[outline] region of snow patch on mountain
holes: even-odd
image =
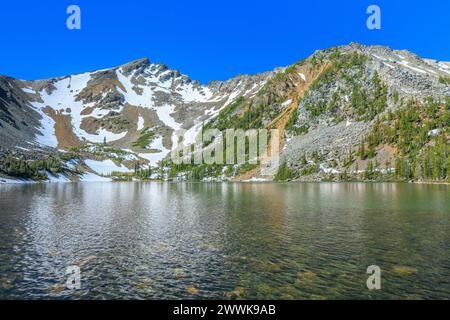
[[[123,71],[120,67],[116,72],[118,79],[125,89],[125,92],[121,88],[117,88],[118,92],[122,94],[126,102],[132,105],[142,107],[151,108],[154,106],[153,101],[153,90],[148,86],[140,86],[134,85],[131,81],[131,77],[128,77],[123,74]],[[142,91],[139,95],[132,87],[136,87],[142,90]]]
[[[84,73],[77,75],[71,76],[60,79],[53,83],[54,89],[50,94],[43,88],[39,93],[43,102],[32,102],[32,106],[41,114],[42,118],[41,124],[43,137],[37,137],[37,142],[44,145],[53,147],[57,147],[57,140],[55,134],[54,121],[45,113],[44,109],[48,106],[57,111],[64,110],[64,114],[70,115],[73,131],[81,140],[85,140],[96,143],[102,143],[105,137],[107,141],[114,141],[123,138],[127,132],[116,134],[108,131],[104,129],[100,129],[96,134],[90,134],[80,128],[83,118],[90,115],[80,115],[85,107],[82,101],[77,99],[77,95],[84,89],[91,78],[91,73]]]
[[[104,175],[109,175],[113,172],[120,172],[125,173],[132,172],[132,170],[125,167],[125,166],[121,165],[117,165],[111,160],[95,161],[97,160],[94,160],[88,159],[84,161],[91,169],[97,173]]]
[[[23,88],[21,89],[26,93],[35,94],[35,92],[32,88],[28,87]]]
[[[80,175],[80,182],[109,182],[112,180],[109,178],[102,177],[93,173],[87,172],[88,173],[84,173],[81,177]]]
[[[140,130],[144,129],[144,124],[145,122],[143,117],[139,116],[138,119],[137,126],[137,130],[140,131]]]
[[[189,84],[181,87],[177,91],[181,96],[183,100],[183,101],[190,102],[205,102],[209,100],[212,96],[213,94],[211,90],[209,88],[203,87],[201,92],[198,88],[197,88],[192,85],[193,84]]]
[[[292,103],[292,99],[290,99],[286,100],[286,101],[282,103],[282,107],[284,108],[288,106]]]
[[[181,126],[181,124],[175,121],[175,119],[170,115],[174,112],[175,106],[166,104],[155,108],[155,109],[160,120],[167,126],[175,130],[178,130]]]
[[[55,148],[57,147],[58,143],[55,132],[55,121],[41,110],[37,109],[40,114],[42,118],[40,122],[41,127],[40,128],[40,132],[41,133],[36,136],[36,142],[39,144]]]
[[[64,183],[71,182],[71,180],[66,177],[62,174],[53,174],[48,171],[46,173],[48,178],[48,182],[55,183]]]
[[[151,166],[155,166],[169,154],[170,150],[164,147],[163,142],[163,138],[162,136],[158,136],[153,139],[153,140],[148,147],[148,149],[154,150],[158,150],[160,152],[144,153],[139,153],[138,156],[149,161]]]

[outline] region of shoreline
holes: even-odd
[[[5,178],[0,178],[0,185],[14,185],[47,184],[56,184],[79,183],[109,183],[134,182],[147,183],[151,182],[156,183],[160,183],[164,182],[171,183],[241,183],[246,184],[250,183],[261,184],[266,183],[281,184],[285,184],[328,183],[338,184],[347,183],[369,183],[373,184],[390,183],[403,183],[407,184],[430,185],[450,185],[450,182],[442,181],[443,182],[437,181],[284,181],[262,180],[232,181],[234,180],[216,181],[172,181],[150,180],[115,181],[94,180],[88,181],[54,181],[48,180],[44,181],[24,180]]]

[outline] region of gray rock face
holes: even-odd
[[[298,135],[288,131],[287,135],[288,141],[282,153],[282,159],[288,163],[292,168],[299,168],[299,161],[305,158],[311,160],[313,152],[318,153],[321,173],[345,172],[344,159],[359,145],[361,140],[370,130],[375,119],[391,110],[395,110],[400,107],[398,101],[412,99],[422,101],[430,97],[442,101],[450,95],[450,86],[440,82],[440,78],[450,76],[450,69],[445,63],[421,59],[416,55],[407,51],[397,51],[386,47],[352,44],[338,48],[340,55],[349,56],[357,54],[366,58],[363,63],[359,64],[357,59],[353,59],[351,64],[341,68],[335,68],[333,73],[313,86],[299,104],[294,129],[302,127],[307,128],[307,133]],[[314,56],[318,59],[326,61],[331,60],[335,50],[317,51]],[[377,90],[375,76],[379,78],[385,90],[385,100],[376,99],[376,94],[384,90]],[[355,100],[355,90],[362,92],[369,97],[369,104],[363,100]],[[374,110],[366,110],[365,103],[369,107],[379,102],[384,108]]]
[[[14,148],[18,147],[25,148],[30,148],[30,144],[34,139],[35,135],[39,133],[38,128],[40,124],[41,117],[29,104],[27,95],[17,81],[11,78],[0,76],[0,148]]]
[[[450,76],[450,68],[443,63],[435,62],[430,62],[408,51],[404,51],[393,50],[389,48],[376,46],[372,47],[368,46],[360,46],[358,50],[372,58],[372,63],[368,64],[368,68],[376,69],[391,91],[397,91],[402,95],[406,97],[414,96],[420,98],[431,97],[435,97],[439,98],[450,94],[450,87],[439,82],[439,76]]]
[[[283,160],[286,160],[292,167],[297,168],[299,160],[304,156],[310,161],[314,152],[317,151],[321,162],[324,164],[324,168],[332,168],[330,160],[337,159],[337,165],[334,169],[341,172],[344,170],[343,157],[349,153],[356,146],[360,143],[361,137],[365,135],[371,128],[371,123],[358,122],[350,123],[342,122],[335,125],[328,125],[320,126],[308,132],[307,134],[299,136],[294,136],[289,139],[283,152]]]

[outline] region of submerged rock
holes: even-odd
[[[199,291],[197,288],[191,285],[186,288],[186,292],[190,295],[197,295]]]
[[[65,284],[61,285],[63,284],[57,284],[59,285],[55,285],[50,288],[50,290],[51,292],[56,294],[60,293],[66,289],[66,285]]]
[[[147,278],[148,277],[144,277],[138,282],[136,282],[132,284],[133,287],[137,289],[147,289],[151,284],[151,279]]]
[[[400,275],[409,275],[417,273],[418,271],[417,269],[412,267],[406,266],[394,266],[392,270],[393,273]]]
[[[84,257],[79,260],[76,264],[77,266],[81,268],[82,267],[86,265],[91,262],[97,258],[97,256],[93,255],[89,255],[91,256]]]
[[[226,292],[224,293],[224,297],[227,299],[238,299],[244,297],[246,291],[245,290],[243,287],[237,287],[234,291]]]

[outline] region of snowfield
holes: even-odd
[[[170,150],[164,147],[163,144],[163,137],[161,136],[157,136],[150,144],[148,147],[150,149],[159,150],[159,152],[153,153],[140,153],[139,156],[140,157],[149,161],[150,165],[154,166],[158,164],[158,162],[162,160],[169,154]]]
[[[97,173],[104,175],[109,175],[113,172],[119,172],[126,173],[134,171],[130,169],[129,169],[122,165],[118,166],[111,160],[98,161],[89,159],[84,161],[91,169]]]
[[[48,177],[48,182],[55,183],[62,183],[71,182],[70,179],[69,179],[62,174],[53,174],[47,171],[46,173]]]
[[[137,130],[140,131],[140,130],[144,129],[144,124],[145,122],[143,117],[139,116],[138,119],[137,126]]]
[[[80,182],[109,182],[112,180],[109,178],[105,178],[92,173],[84,173],[80,178]]]
[[[27,88],[22,88],[23,91],[27,93],[34,94],[35,94],[35,92],[32,88],[26,87]]]
[[[83,118],[91,116],[89,115],[82,116],[81,113],[85,107],[82,101],[77,101],[76,96],[86,87],[88,82],[91,78],[91,73],[84,73],[82,74],[66,77],[57,81],[53,84],[55,88],[50,95],[43,89],[40,93],[43,102],[32,102],[33,107],[40,113],[43,119],[41,121],[41,132],[43,137],[38,136],[35,142],[52,147],[57,147],[57,140],[55,134],[54,121],[43,110],[47,105],[56,111],[65,110],[70,107],[70,113],[64,113],[71,116],[72,129],[77,136],[82,140],[97,143],[102,143],[106,137],[106,141],[114,141],[123,138],[127,132],[116,134],[103,129],[99,130],[96,134],[90,134],[80,128]]]

